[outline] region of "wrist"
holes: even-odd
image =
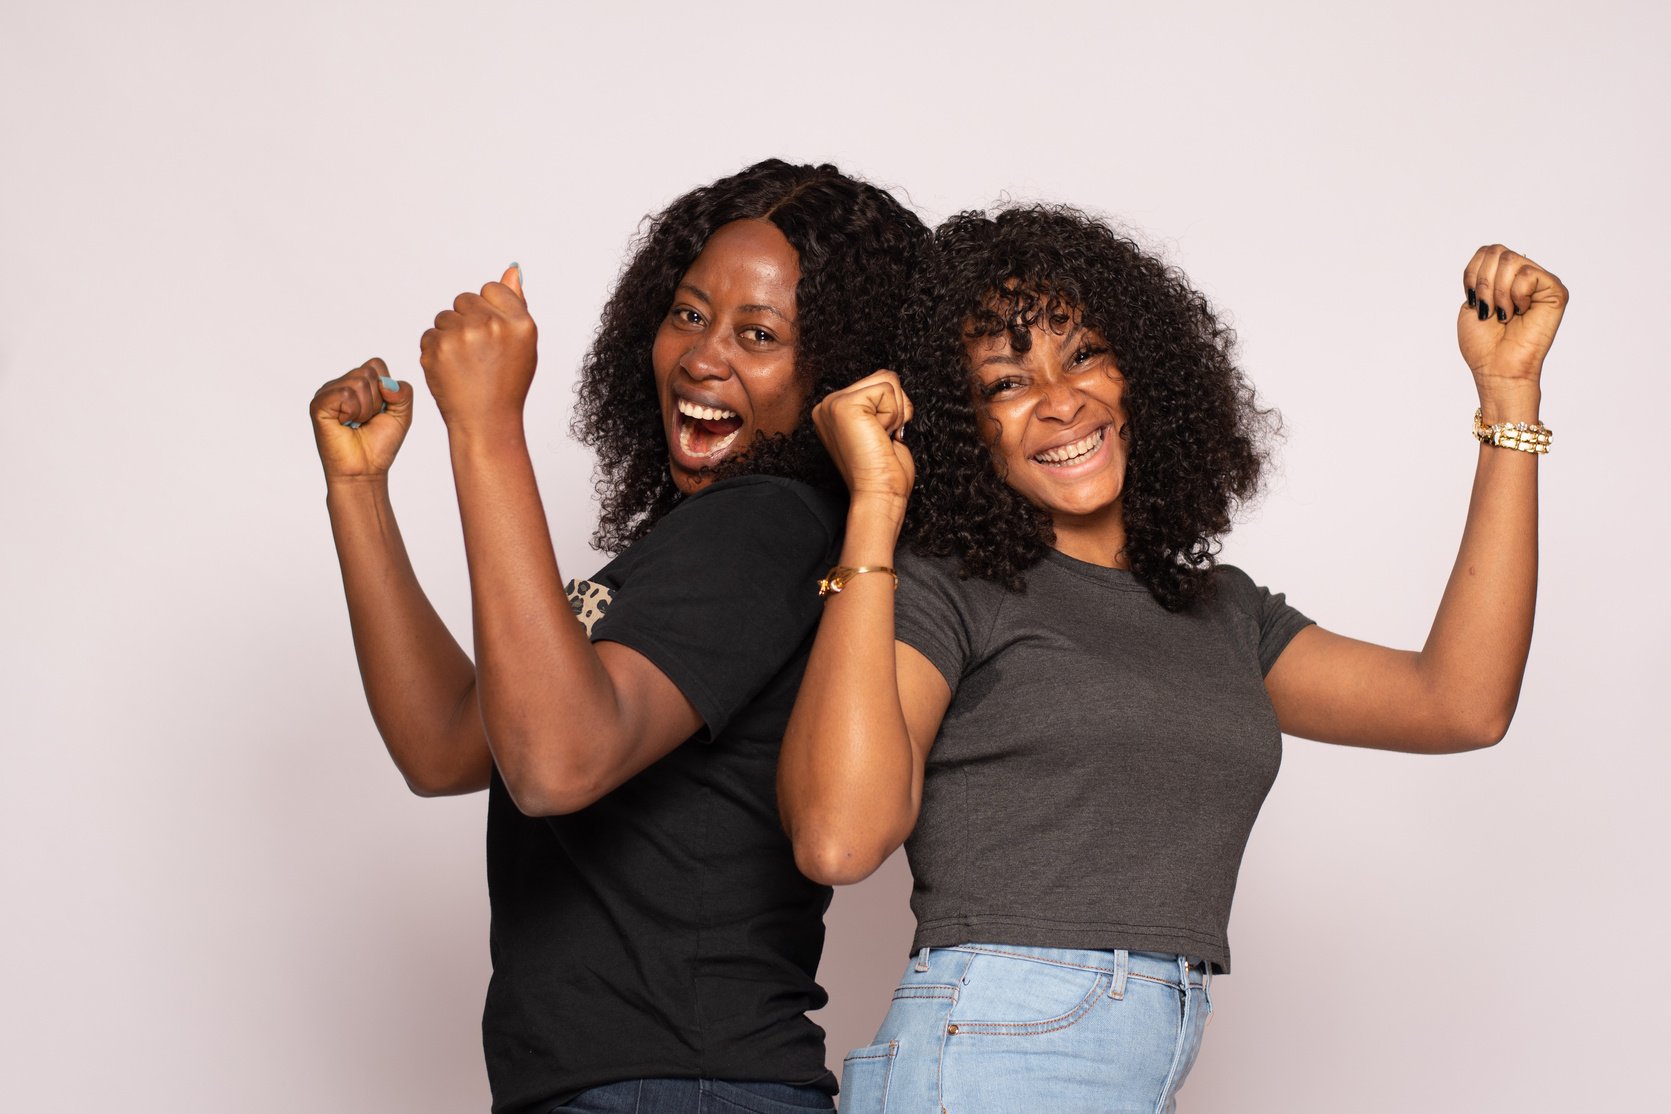
[[[892,563],[902,526],[905,503],[903,499],[868,497],[861,499],[856,497],[850,504],[840,562],[845,565],[886,565]]]
[[[1483,423],[1490,424],[1502,422],[1534,422],[1538,420],[1541,401],[1541,389],[1537,380],[1493,380],[1487,377],[1475,377]]]
[[[389,488],[387,471],[373,474],[343,475],[326,475],[327,503],[349,503],[369,499],[387,499]]]
[[[455,460],[461,457],[471,458],[491,456],[507,452],[526,452],[526,437],[521,413],[506,415],[487,415],[468,421],[454,419],[447,422],[449,446]]]

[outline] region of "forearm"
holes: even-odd
[[[1481,445],[1462,543],[1431,630],[1416,662],[1446,723],[1461,725],[1482,744],[1502,737],[1514,712],[1529,651],[1536,599],[1538,529],[1537,474],[1540,462],[1537,454]],[[1535,383],[1481,392],[1485,422],[1539,420],[1539,391]]]
[[[605,757],[621,749],[621,736],[626,727],[611,678],[567,600],[519,418],[488,431],[450,431],[451,452],[470,575],[479,703],[491,753],[518,804],[531,813],[568,810],[558,796],[576,789],[583,800],[603,778]]]
[[[475,670],[422,591],[410,562],[390,503],[386,476],[335,481],[328,486],[327,505],[340,564],[356,654],[370,710],[393,760],[415,793],[438,795],[476,791],[487,786],[491,764],[475,703]]]
[[[808,666],[784,740],[779,767],[779,804],[803,873],[830,884],[852,883],[870,874],[906,838],[915,822],[921,795],[921,763],[916,759],[900,695],[894,637],[895,589],[889,576],[880,573],[855,576],[840,593],[827,598]],[[879,509],[854,501],[839,563],[849,566],[892,566],[899,528],[899,511],[888,507]]]

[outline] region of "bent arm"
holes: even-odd
[[[1505,735],[1516,707],[1532,634],[1537,571],[1537,457],[1531,453],[1481,446],[1461,547],[1426,641],[1419,652],[1393,650],[1311,627],[1297,634],[1267,675],[1267,687],[1284,733],[1326,742],[1423,753],[1449,753],[1492,745]],[[1537,420],[1538,397],[1535,387],[1516,398],[1500,400],[1502,420]]]
[[[413,792],[425,796],[467,793],[487,788],[492,764],[476,705],[474,668],[435,611],[418,582],[402,540],[389,497],[387,475],[334,480],[328,484],[327,505],[341,569],[357,660],[372,716],[394,762]]]
[[[1267,675],[1267,685],[1283,731],[1323,741],[1430,753],[1451,752],[1492,745],[1505,735],[1516,706],[1531,639],[1537,575],[1537,472],[1540,454],[1481,444],[1462,544],[1426,642],[1419,653],[1398,652],[1311,628],[1296,636]],[[1498,244],[1478,248],[1462,273],[1466,302],[1457,312],[1458,347],[1474,377],[1484,423],[1538,422],[1542,365],[1558,329],[1569,296],[1558,278],[1527,258]]]
[[[703,726],[699,714],[671,680],[634,649],[611,642],[592,643],[565,595],[519,414],[490,429],[448,429],[470,576],[477,661],[477,696],[489,749],[517,806],[533,816],[566,813],[585,807],[673,749]]]
[[[779,766],[779,806],[801,871],[813,880],[827,884],[852,884],[870,875],[906,839],[917,820],[928,753],[952,694],[944,679],[923,654],[894,639],[894,589],[891,576],[874,572],[852,578],[840,593],[828,597],[802,684],[784,739]],[[841,565],[892,567],[903,506],[853,500],[840,561]]]

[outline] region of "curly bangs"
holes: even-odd
[[[911,434],[919,472],[905,527],[916,550],[926,555],[959,557],[962,573],[1024,591],[1026,571],[1044,557],[1055,539],[1049,516],[1002,482],[982,433],[966,345],[971,340],[1007,333],[1012,351],[1027,351],[1035,324],[1058,330],[1079,322],[1104,337],[1124,378],[1128,460],[1122,495],[1126,539],[1124,557],[1135,578],[1168,610],[1184,611],[1209,593],[1219,542],[1238,506],[1257,491],[1276,415],[1258,407],[1251,387],[1233,361],[1234,335],[1181,273],[1079,209],[1043,205],[955,215],[936,230],[908,315],[912,325],[901,379],[916,408]]]
[[[830,486],[841,482],[807,419],[812,405],[824,395],[878,369],[898,363],[902,309],[929,232],[919,219],[885,190],[845,175],[832,165],[793,165],[773,158],[683,195],[644,225],[603,313],[594,343],[582,365],[572,433],[597,454],[594,482],[602,507],[592,545],[608,553],[618,552],[642,537],[681,497],[671,478],[651,355],[657,330],[669,310],[677,284],[715,230],[736,220],[763,219],[775,224],[798,254],[796,373],[808,387],[807,401],[795,432],[757,439],[746,452],[720,465],[715,477],[767,473]]]

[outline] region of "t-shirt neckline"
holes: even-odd
[[[1116,590],[1140,593],[1148,591],[1129,570],[1109,567],[1086,562],[1070,556],[1052,548],[1045,554],[1045,561],[1068,573]]]

